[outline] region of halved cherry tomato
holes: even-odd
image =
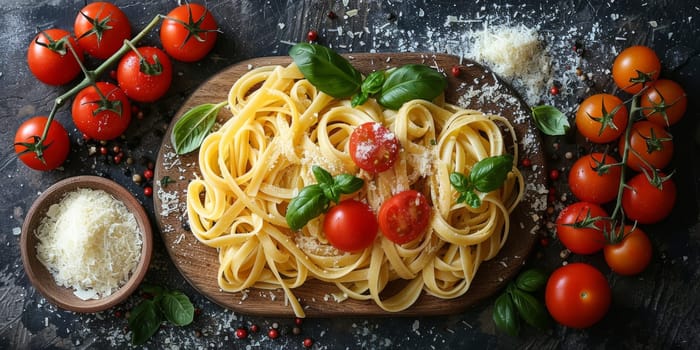
[[[611,270],[620,275],[635,275],[640,273],[649,265],[652,255],[652,246],[650,241],[646,234],[638,227],[630,225],[625,225],[623,233],[624,236],[620,242],[612,244],[607,244],[604,248],[604,258]]]
[[[623,209],[628,218],[643,224],[650,224],[658,222],[667,217],[671,212],[675,204],[677,192],[676,186],[674,182],[671,178],[667,178],[663,181],[665,174],[659,174],[659,187],[651,183],[646,173],[639,173],[633,177],[627,182],[623,191],[622,202]]]
[[[615,82],[618,87],[627,92],[633,94],[638,93],[641,89],[657,79],[661,71],[661,66],[659,58],[651,48],[637,45],[629,47],[620,52],[614,61],[612,69],[612,75]]]
[[[360,125],[354,130],[350,137],[349,144],[349,149],[350,155],[353,160],[360,168],[372,173],[378,173],[389,169],[396,161],[400,147],[399,142],[395,134],[381,124],[376,122],[369,122]]]
[[[621,176],[621,166],[617,165],[611,165],[619,162],[613,156],[602,153],[594,153],[580,157],[572,166],[568,178],[569,188],[575,196],[581,201],[601,204],[611,201],[617,197]]]
[[[75,34],[78,39],[78,43],[87,53],[96,58],[101,59],[106,59],[119,50],[127,39],[131,38],[131,25],[126,15],[118,7],[111,3],[105,2],[94,2],[83,7],[77,15],[74,24],[74,30]]]
[[[628,122],[628,111],[622,100],[614,95],[602,93],[593,95],[585,99],[580,105],[576,113],[575,121],[578,131],[590,141],[596,143],[607,143],[617,139],[625,130]]]
[[[410,242],[423,236],[430,222],[431,214],[431,209],[424,195],[418,191],[412,190],[405,190],[393,196],[383,203],[379,210],[378,216],[379,226],[383,235],[388,239],[397,244],[402,244]]]
[[[58,121],[53,120],[49,127],[46,138],[41,145],[36,145],[42,135],[48,119],[46,116],[37,116],[27,120],[20,125],[15,135],[14,142],[15,153],[22,162],[32,169],[44,171],[55,169],[65,161],[69,153],[70,146],[70,142],[68,134],[64,127]]]
[[[376,216],[368,204],[352,199],[346,199],[331,208],[325,215],[323,225],[325,235],[330,244],[342,251],[353,252],[366,248],[372,244],[377,234],[378,226]]]
[[[73,54],[68,47],[68,42],[73,48],[79,59],[83,61],[83,52],[69,32],[61,29],[48,29],[38,34],[29,46],[27,54],[27,61],[30,70],[36,78],[46,84],[53,85],[62,85],[68,83],[78,76],[81,71],[80,65]]]
[[[120,61],[117,70],[117,79],[119,86],[127,96],[136,101],[143,102],[152,102],[163,96],[169,88],[172,80],[172,65],[169,58],[166,53],[159,49],[154,47],[139,47],[138,54],[132,50],[125,54]]]
[[[648,170],[657,169],[664,169],[670,162],[672,158],[674,150],[674,143],[671,135],[664,127],[649,121],[640,121],[633,124],[629,140],[630,148],[626,165],[636,171],[641,171],[642,167]],[[620,153],[624,152],[625,138],[620,138],[618,149]]]
[[[570,263],[555,270],[549,277],[545,290],[545,303],[550,315],[559,323],[570,328],[587,328],[601,320],[607,312],[611,302],[611,289],[606,279],[601,272],[594,267],[584,263]]]
[[[164,50],[172,57],[177,60],[185,62],[192,62],[200,60],[214,47],[217,37],[218,28],[215,20],[211,13],[202,5],[191,3],[187,3],[177,7],[170,12],[163,21],[160,30],[160,37]]]
[[[652,84],[640,97],[640,105],[643,109],[643,113],[648,120],[664,127],[676,124],[684,116],[687,106],[687,97],[683,88],[677,83],[671,80],[665,79],[659,79]]]
[[[127,128],[131,120],[131,106],[128,98],[120,88],[108,82],[98,82],[99,94],[95,86],[90,86],[80,91],[76,96],[72,105],[72,117],[75,125],[81,132],[92,139],[101,140],[111,140],[121,135]]]
[[[605,232],[609,232],[611,227],[609,216],[605,210],[597,204],[585,202],[576,202],[566,207],[561,211],[556,220],[556,228],[557,236],[564,246],[572,252],[578,254],[592,254],[601,250],[605,244]]]

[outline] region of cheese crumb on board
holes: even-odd
[[[58,285],[74,289],[74,294],[83,300],[104,298],[117,291],[120,286],[127,282],[140,260],[142,241],[141,233],[133,213],[129,212],[124,204],[103,190],[78,189],[68,193],[57,203],[50,207],[35,233],[38,239],[36,248],[38,260],[49,270]]]

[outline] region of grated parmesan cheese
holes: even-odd
[[[37,248],[37,258],[50,272],[58,285],[74,289],[74,294],[83,300],[97,299],[111,295],[127,281],[139,262],[142,243],[141,234],[134,215],[128,211],[125,205],[104,191],[88,189],[78,189],[66,194],[60,202],[50,207],[35,233],[38,239]]]

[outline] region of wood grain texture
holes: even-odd
[[[195,289],[219,305],[241,313],[270,316],[293,316],[293,310],[285,304],[284,291],[250,290],[247,294],[222,292],[217,285],[218,254],[215,249],[207,247],[197,241],[186,226],[185,195],[188,180],[194,178],[196,170],[197,152],[173,158],[170,136],[166,136],[163,141],[156,164],[155,180],[168,176],[175,180],[154,197],[156,220],[169,255],[182,274]],[[347,56],[355,67],[364,73],[409,63],[423,63],[445,71],[448,78],[446,100],[467,107],[500,114],[512,121],[515,126],[521,150],[520,158],[529,157],[536,170],[524,169],[524,175],[529,188],[543,187],[546,182],[544,160],[539,140],[530,121],[528,108],[507,85],[499,81],[495,75],[476,63],[460,61],[458,57],[447,55],[408,53],[393,54],[358,54]],[[522,265],[533,247],[537,222],[532,217],[542,211],[540,193],[528,190],[525,200],[511,217],[512,225],[510,235],[505,246],[496,258],[483,263],[468,292],[461,297],[451,300],[443,300],[423,294],[411,308],[397,314],[403,316],[438,315],[458,313],[500,290],[508,280],[514,276]],[[336,290],[334,286],[312,279],[294,291],[304,307],[308,317],[360,316],[384,316],[395,315],[382,310],[371,301],[348,300],[340,303],[328,299],[328,294]],[[241,62],[228,68],[211,78],[192,94],[174,117],[166,134],[170,135],[174,124],[182,114],[197,104],[224,101],[232,84],[251,67],[275,64],[287,65],[291,60],[288,56],[258,58]],[[177,195],[180,204],[177,212],[162,213],[162,195]],[[450,67],[462,63],[462,74],[457,79],[450,74]],[[472,92],[483,90],[494,90],[483,96]],[[223,110],[218,117],[227,119],[228,111]],[[462,97],[468,95],[474,97],[469,100]]]

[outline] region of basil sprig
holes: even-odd
[[[132,344],[137,345],[144,344],[151,336],[157,332],[163,322],[167,321],[177,326],[184,326],[189,324],[193,321],[194,315],[194,307],[187,296],[179,291],[171,290],[158,286],[145,285],[142,291],[154,297],[151,299],[145,299],[132,309],[129,314],[128,321],[129,326],[132,331]]]
[[[457,203],[465,202],[473,208],[477,208],[481,206],[481,199],[475,191],[486,193],[496,190],[502,186],[513,166],[513,156],[508,154],[506,155],[494,156],[482,159],[473,166],[468,177],[462,173],[454,172],[450,174],[450,183],[460,194],[457,200]]]
[[[531,110],[535,124],[540,131],[547,135],[553,136],[566,134],[570,127],[569,122],[565,114],[553,106],[545,105],[531,107]]]
[[[507,288],[495,301],[492,317],[495,324],[498,329],[512,336],[517,336],[520,330],[520,322],[522,320],[529,325],[541,330],[546,329],[550,323],[550,319],[547,310],[541,301],[531,294],[540,290],[545,286],[547,279],[547,275],[542,271],[538,269],[529,269],[520,274],[514,282],[510,282]]]
[[[327,47],[310,43],[297,43],[290,49],[289,54],[292,58],[303,75],[319,90],[335,98],[347,98],[354,95],[351,101],[353,106],[362,105],[370,97],[375,97],[380,105],[386,108],[397,110],[406,102],[415,99],[432,100],[441,94],[447,86],[447,79],[443,74],[425,65],[419,64],[410,64],[386,71],[375,71],[363,80],[361,73],[354,68],[350,62]]]
[[[196,106],[188,111],[175,123],[171,136],[171,142],[176,153],[182,155],[195,150],[200,147],[204,139],[209,133],[216,121],[219,110],[228,103],[226,102],[221,102],[217,104],[208,103]]]
[[[304,187],[289,203],[285,217],[287,223],[292,230],[299,230],[311,220],[326,212],[329,208],[332,201],[338,204],[341,194],[350,194],[359,190],[364,184],[364,180],[349,174],[341,174],[334,177],[327,171],[319,166],[313,165],[312,171],[318,183]]]

